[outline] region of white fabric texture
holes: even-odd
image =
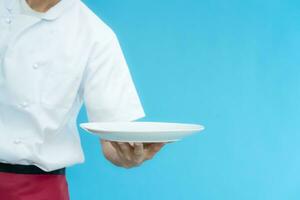
[[[84,162],[84,155],[76,123],[76,119],[82,104],[86,106],[88,121],[132,121],[144,117],[145,114],[119,42],[113,30],[98,17],[83,3],[79,0],[62,0],[48,11],[40,15],[34,12],[24,11],[20,0],[0,0],[0,161],[15,164],[33,164],[46,171],[50,171]]]

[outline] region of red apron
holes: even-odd
[[[0,199],[3,200],[69,200],[68,184],[66,178],[65,174],[34,174],[30,173],[24,174],[19,172],[17,173],[9,171],[10,172],[4,171],[0,171]]]

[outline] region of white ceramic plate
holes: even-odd
[[[102,139],[113,141],[126,142],[144,142],[142,143],[151,142],[172,142],[180,140],[185,137],[194,133],[202,131],[204,128],[202,125],[194,124],[172,123],[158,122],[93,122],[89,123],[81,123],[79,126],[88,132],[98,136]]]

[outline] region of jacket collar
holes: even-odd
[[[43,15],[42,14],[42,19],[47,20],[54,20],[58,18],[59,17],[78,0],[60,0],[56,5],[51,8]],[[17,1],[27,1],[25,0],[6,0],[5,3],[6,9],[11,12],[12,11],[16,8],[16,4],[20,3]]]
[[[64,12],[72,6],[77,0],[60,0],[57,4],[48,10],[42,18],[46,20],[54,20],[61,16]]]

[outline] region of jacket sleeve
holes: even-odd
[[[85,104],[88,119],[90,122],[111,121],[132,121],[144,117],[145,113],[140,100],[129,69],[124,56],[118,40],[114,33],[111,38],[105,42],[95,44],[88,62],[84,79],[83,92],[83,100]]]

